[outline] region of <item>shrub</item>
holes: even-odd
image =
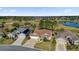
[[[48,40],[45,36],[43,40],[44,42],[48,41]]]

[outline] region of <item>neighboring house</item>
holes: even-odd
[[[0,24],[0,28],[4,28],[4,25],[2,24]]]
[[[76,45],[79,45],[79,40],[77,40],[73,43]]]
[[[52,36],[52,31],[51,30],[43,29],[38,29],[40,30],[35,30],[33,34],[30,35],[31,40],[32,39],[37,39],[35,40],[39,39],[38,40],[45,38],[45,37],[49,40],[51,40]]]
[[[78,45],[79,39],[75,34],[67,30],[61,32],[60,33],[59,31],[56,37],[58,38],[59,37],[65,38],[64,39],[67,43],[72,45],[73,44]]]
[[[29,36],[30,30],[30,29],[23,27],[22,27],[18,28],[18,29],[13,31],[13,32],[8,35],[9,37],[13,39],[17,39],[19,34],[23,33],[23,34],[27,36],[28,34]]]

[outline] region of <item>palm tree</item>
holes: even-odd
[[[55,30],[58,25],[58,23],[55,19],[53,22],[53,30]]]
[[[18,28],[19,27],[19,23],[14,23],[11,25],[15,28]]]

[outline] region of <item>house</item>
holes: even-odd
[[[57,36],[56,34],[56,38],[60,37],[64,38],[64,39],[68,44],[72,45],[75,44],[73,45],[78,45],[79,41],[79,39],[75,34],[70,31],[66,30],[65,30],[61,32],[58,32]]]
[[[51,40],[52,36],[52,31],[51,30],[43,29],[38,29],[40,30],[35,30],[33,34],[30,35],[30,38],[33,39],[37,40],[38,39],[39,40],[44,38],[48,38],[46,39]]]
[[[4,28],[4,25],[2,24],[0,24],[0,28]]]
[[[17,39],[19,34],[21,34],[21,33],[27,36],[28,34],[29,36],[30,30],[30,29],[23,27],[21,27],[17,29],[12,32],[13,33],[8,34],[9,37],[13,39]]]

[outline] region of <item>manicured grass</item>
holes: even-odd
[[[74,22],[79,23],[79,21],[77,20],[72,21],[74,20],[56,20],[61,23],[64,22]]]
[[[74,33],[79,36],[79,28],[74,28],[68,27],[64,27],[65,30],[68,30]]]
[[[75,33],[79,33],[79,30],[73,29],[69,30]]]
[[[63,26],[64,29],[69,29],[73,30],[71,29],[75,30],[79,30],[79,28],[71,27],[67,26]]]
[[[74,45],[70,46],[67,46],[67,50],[70,51],[79,51],[79,45]]]
[[[53,42],[49,41],[43,42],[45,41],[38,43],[35,45],[35,49],[36,48],[46,51],[54,51],[55,49],[56,42],[54,40]]]
[[[11,39],[0,39],[0,45],[4,45],[11,44],[15,41]]]
[[[23,40],[22,45],[26,43],[30,38],[31,37],[27,37]]]
[[[63,28],[64,30],[68,30],[75,33],[79,33],[79,28],[70,27],[66,26],[61,26],[60,24],[59,29]]]

